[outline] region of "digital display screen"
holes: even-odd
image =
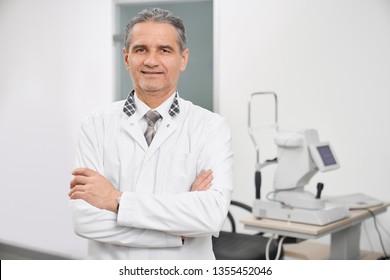
[[[324,166],[328,166],[337,164],[335,159],[330,148],[330,146],[326,145],[324,146],[318,146],[317,149],[319,153],[324,164]]]

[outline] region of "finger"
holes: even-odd
[[[87,188],[85,185],[78,185],[74,187],[69,191],[68,195],[71,199],[75,199],[80,198],[80,196],[81,194],[86,192]]]
[[[198,186],[198,190],[204,191],[209,189],[211,187],[211,183],[213,179],[213,177],[214,176],[210,175]]]
[[[211,184],[210,184],[213,178],[211,169],[210,169],[206,171],[205,170],[201,170],[195,179],[191,187],[191,191],[199,191],[206,190],[210,188]]]
[[[210,170],[205,171],[203,175],[202,176],[203,181],[211,179],[210,178],[211,175],[212,177],[212,170],[208,169]]]
[[[210,172],[206,177],[202,176],[197,183],[193,185],[191,190],[194,191],[203,191],[207,190],[211,187],[211,183],[213,179],[213,176]],[[200,181],[201,180],[203,181]]]
[[[210,182],[214,179],[214,177],[212,173],[208,174],[210,175],[204,180],[206,180]]]
[[[201,171],[198,176],[200,182],[205,180],[209,176],[213,173],[212,172],[210,169],[206,171],[204,170]]]
[[[203,178],[207,176],[206,173],[206,171],[205,170],[201,170],[197,176],[197,179],[203,180]]]
[[[97,172],[91,169],[87,168],[77,168],[72,171],[72,175],[77,176],[77,175],[88,176],[92,176],[96,174]]]
[[[88,183],[88,177],[79,175],[75,176],[74,177],[71,181],[70,184],[70,188],[74,188],[77,185],[84,185]]]
[[[72,200],[79,199],[86,200],[86,193],[84,192],[77,191],[79,192],[74,192],[70,194],[69,193],[69,198]]]
[[[213,178],[213,172],[210,170],[209,169],[206,173],[206,175],[204,180],[212,180]]]
[[[206,171],[202,174],[203,175],[199,177],[199,183],[202,184],[207,183],[212,181],[213,177],[212,171],[210,170]]]
[[[195,179],[195,180],[192,185],[192,186],[196,187],[203,181],[205,176],[206,176],[205,173],[207,173],[203,170],[200,171],[200,172]]]
[[[213,173],[212,175],[211,169],[207,178],[205,178],[204,183],[203,190],[207,190],[212,186],[212,182],[214,178]]]
[[[210,189],[210,188],[212,184],[211,183],[207,183],[204,188],[203,191],[205,191],[209,189]]]

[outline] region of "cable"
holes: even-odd
[[[271,244],[274,239],[278,238],[278,235],[276,235],[272,234],[269,238],[266,245],[266,260],[270,260],[269,249]],[[281,254],[282,248],[283,243],[286,236],[283,236],[279,239],[278,244],[277,253],[275,257],[275,260],[279,260]]]
[[[291,206],[282,201],[272,198],[270,198],[270,195],[275,193],[284,192],[292,191],[298,189],[295,187],[292,188],[280,190],[275,190],[268,193],[267,192],[266,199],[270,201],[279,203],[284,206],[286,207],[293,208],[295,208]]]
[[[272,234],[269,238],[266,245],[266,260],[270,260],[269,251],[271,242],[272,242],[274,238],[274,234]]]
[[[380,233],[379,228],[378,228],[375,214],[369,209],[366,209],[371,215],[373,218],[374,225],[376,230],[378,234],[379,239],[382,249],[384,256],[381,258],[379,259],[389,259],[390,257],[389,255],[387,255],[383,242],[382,237]]]
[[[279,260],[281,253],[281,251],[284,239],[287,237],[285,236],[284,236],[279,240],[277,254],[275,258],[275,260]]]
[[[292,188],[279,190],[275,190],[268,193],[267,192],[266,199],[273,202],[279,203],[283,206],[292,209],[298,209],[311,210],[315,210],[315,209],[304,207],[294,206],[285,202],[272,198],[268,197],[272,194],[282,192],[288,192],[293,191],[299,189],[298,187],[294,187]]]

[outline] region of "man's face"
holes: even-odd
[[[181,52],[179,47],[177,33],[175,27],[167,23],[144,22],[135,25],[131,33],[131,40],[128,51],[124,49],[124,58],[126,67],[132,78],[136,92],[143,99],[151,96],[160,97],[168,97],[176,88],[180,73],[185,70],[188,59],[188,49]]]

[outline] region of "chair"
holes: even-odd
[[[225,231],[221,231],[218,238],[213,237],[213,248],[215,256],[217,260],[266,260],[268,255],[270,259],[278,259],[283,257],[283,251],[282,244],[277,242],[277,240],[267,238],[260,233],[252,235],[237,232],[234,217],[229,210],[227,217],[231,226],[231,232]],[[237,201],[231,201],[231,205],[239,207],[252,213],[252,207]]]

